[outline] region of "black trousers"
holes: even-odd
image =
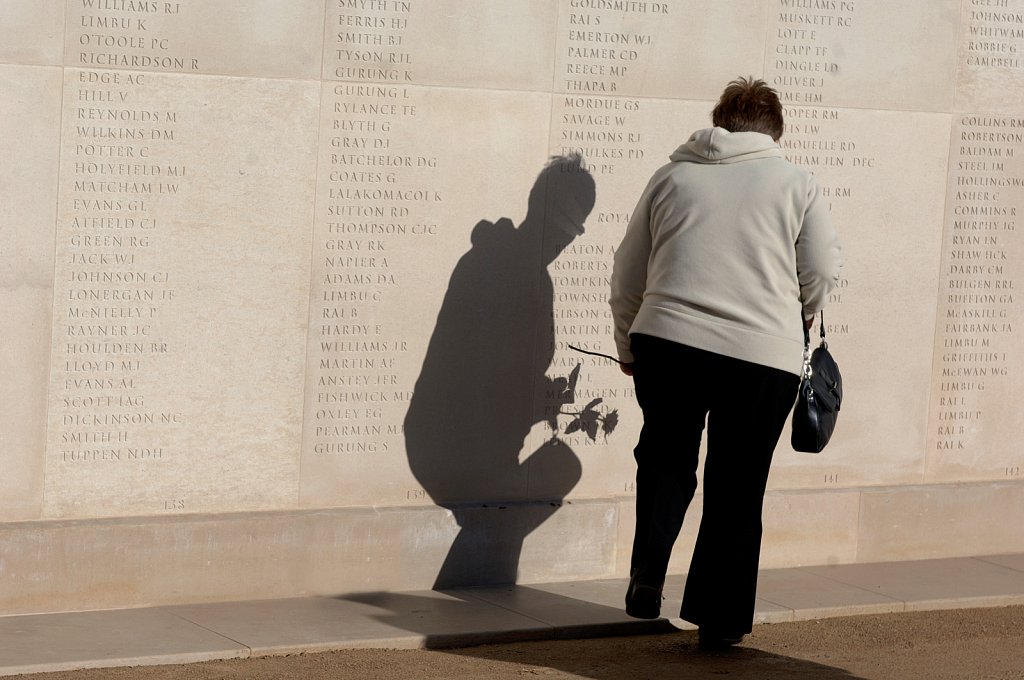
[[[799,381],[798,375],[649,336],[635,334],[631,337],[636,394],[645,421],[634,453],[637,464],[637,518],[630,570],[641,583],[658,587],[663,584],[672,548],[697,485],[697,468],[702,433],[707,420],[708,447],[703,480],[703,516],[685,587],[681,618],[730,637],[751,632],[762,529],[761,518],[763,498],[773,452],[795,399]]]

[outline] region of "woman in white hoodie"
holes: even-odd
[[[681,617],[699,626],[701,646],[711,648],[733,645],[751,630],[761,536],[761,509],[772,455],[796,395],[802,364],[803,328],[825,304],[840,275],[841,248],[818,184],[810,173],[786,161],[777,143],[783,132],[782,107],[775,92],[761,80],[741,79],[729,83],[712,114],[714,127],[697,131],[650,180],[633,214],[615,259],[610,297],[618,352],[625,373],[633,376],[645,423],[634,452],[637,463],[637,521],[626,610],[640,619],[660,616],[661,593],[670,553],[697,484],[698,451],[706,419],[709,439],[703,482],[703,515],[686,585]]]

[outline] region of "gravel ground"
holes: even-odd
[[[941,680],[945,679],[1024,680],[1024,606],[863,616],[757,626],[740,647],[724,652],[702,652],[696,648],[696,632],[682,631],[665,635],[518,643],[438,651],[416,650],[359,650],[183,665],[108,669],[16,676],[36,680],[214,680],[325,679],[522,680],[526,678],[616,680],[655,680],[726,677],[735,680],[819,680],[836,678]]]

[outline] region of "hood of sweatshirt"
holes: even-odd
[[[692,135],[688,141],[671,154],[670,160],[680,162],[693,162],[707,164],[724,164],[771,157],[782,157],[782,152],[778,145],[769,135],[756,132],[732,132],[720,127],[701,129]]]

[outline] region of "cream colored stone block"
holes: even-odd
[[[1024,484],[1016,482],[997,484],[957,484],[863,492],[857,561],[862,562],[949,557],[1024,552],[1024,538],[1018,519],[1024,511]]]
[[[534,364],[533,332],[543,305],[540,230],[522,227],[534,182],[545,165],[551,95],[455,89],[325,83],[323,98],[304,432],[302,496],[303,505],[395,505],[437,502],[521,500],[526,497],[526,468],[517,460],[530,428],[535,373],[545,368]]]
[[[270,598],[376,590],[428,589],[447,548],[443,540],[408,541],[416,529],[422,538],[436,536],[451,539],[444,511],[432,509],[408,512],[356,510],[312,513],[235,513],[220,515],[106,519],[87,522],[45,522],[5,526],[0,532],[0,540],[11,550],[0,573],[0,607],[6,614],[69,611]],[[419,545],[416,556],[406,552],[413,545]]]
[[[675,544],[668,570],[669,574],[683,574],[687,572],[692,555],[702,512],[702,496],[698,494],[694,498],[685,516],[683,526]],[[617,535],[615,576],[627,579],[630,575],[630,561],[636,525],[636,508],[635,499],[624,499],[620,501],[619,526]]]
[[[690,99],[716,99],[727,82],[741,75],[758,74],[764,69],[765,15],[769,4],[764,0],[754,2],[701,0],[675,0],[663,2],[609,3],[562,0],[560,7],[554,80],[554,92],[582,95],[614,95]]]
[[[1024,148],[1024,118],[978,114],[956,114],[950,152],[937,319],[934,342],[936,354],[931,387],[931,404],[928,431],[928,479],[938,481],[1003,480],[1024,478],[1024,458],[1017,440],[1024,427],[1024,415],[1018,405],[1024,394],[1019,375],[1024,348],[1019,288],[1024,278],[1024,237],[1018,235],[1019,215],[1024,214],[1024,160],[1016,157]]]
[[[833,490],[817,493],[791,492],[771,492],[766,495],[763,510],[763,533],[761,555],[761,568],[850,563],[857,559],[858,522],[861,496],[859,491],[840,491]]]
[[[212,514],[207,515],[13,523],[0,526],[0,544],[5,545],[5,559],[0,568],[0,608],[6,615],[52,611],[68,611],[275,598],[377,591],[430,589],[458,531],[450,512],[441,508],[423,507]],[[546,528],[528,537],[516,564],[523,582],[602,578],[612,570],[614,530],[606,530],[618,511],[612,502],[571,503]],[[478,518],[503,512],[494,508],[476,510]],[[478,559],[478,573],[489,566]],[[528,505],[512,512],[531,512]]]
[[[831,207],[834,222],[844,246],[844,266],[839,286],[833,293],[825,313],[828,343],[844,375],[844,399],[834,438],[820,456],[791,451],[789,428],[784,431],[774,458],[771,488],[822,488],[919,482],[923,473],[927,400],[932,368],[932,344],[941,239],[941,207],[944,191],[950,121],[949,115],[820,108],[788,109],[789,130],[781,141],[788,158],[814,172]]]
[[[60,65],[62,61],[65,21],[64,17],[66,0],[5,0],[0,6],[0,62],[30,65]]]
[[[555,5],[545,0],[522,0],[512,3],[495,0],[478,0],[468,3],[457,0],[434,0],[429,3],[389,0],[385,2],[346,3],[328,2],[325,25],[323,79],[360,82],[383,82],[395,85],[415,84],[519,90],[550,91],[557,16]]]
[[[612,575],[615,563],[617,528],[620,523],[621,506],[618,502],[603,500],[569,502],[525,539],[520,561],[517,583],[534,583],[601,578]]]
[[[668,569],[668,574],[685,574],[688,570],[699,527],[703,506],[703,497],[697,493],[689,506],[679,535],[675,543]],[[636,525],[636,508],[635,499],[622,499],[619,513],[619,528],[617,538],[616,569],[615,575],[627,579],[630,574],[630,560]]]
[[[212,2],[77,2],[68,0],[64,64],[70,67],[311,79],[320,73],[321,51],[320,37],[324,18],[324,3],[319,0],[295,0],[285,3],[269,0],[224,3]]]
[[[42,500],[43,470],[41,453],[45,449],[46,391],[49,364],[48,345],[50,326],[52,292],[44,288],[19,287],[15,288],[0,287],[0,314],[5,328],[10,329],[0,340],[0,388],[3,394],[3,408],[0,412],[0,456],[5,472],[5,482],[0,489],[0,516],[7,521],[35,518],[39,516]]]
[[[66,69],[65,91],[89,94],[65,97],[46,475],[45,513],[52,517],[80,517],[289,507],[296,503],[304,363],[302,353],[306,332],[318,90],[313,83]]]
[[[34,289],[50,290],[53,277],[53,237],[56,208],[62,82],[60,69],[0,65],[0,152],[5,160],[0,169],[0,218],[4,227],[0,234],[0,255],[3,259],[0,271],[0,288],[13,289],[23,286]]]
[[[949,111],[953,100],[953,76],[956,65],[955,51],[949,47],[957,41],[959,0],[908,0],[897,4],[844,1],[825,3],[798,3],[787,0],[772,0],[767,29],[768,35],[765,56],[765,78],[770,85],[777,87],[785,105],[813,105],[931,111]]]
[[[830,491],[819,493],[789,492],[769,492],[764,499],[761,568],[771,568],[826,564],[845,564],[857,560],[857,539],[859,504],[859,492]],[[703,496],[697,493],[688,510],[669,565],[669,574],[687,573],[699,529],[703,507]],[[628,578],[631,548],[635,529],[635,502],[623,500],[620,512],[615,575]]]
[[[955,77],[956,89],[955,111],[975,111],[1015,115],[1021,111],[1021,90],[1024,86],[1024,32],[1020,31],[1024,18],[1024,4],[1019,0],[1008,0],[998,3],[964,2],[961,8],[958,57]]]
[[[6,160],[0,165],[0,311],[4,331],[0,333],[0,394],[4,394],[0,417],[0,466],[6,473],[0,489],[0,518],[11,520],[37,517],[42,503],[42,453],[44,449],[53,273],[53,257],[59,149],[61,74],[56,68],[0,66],[0,157]]]

